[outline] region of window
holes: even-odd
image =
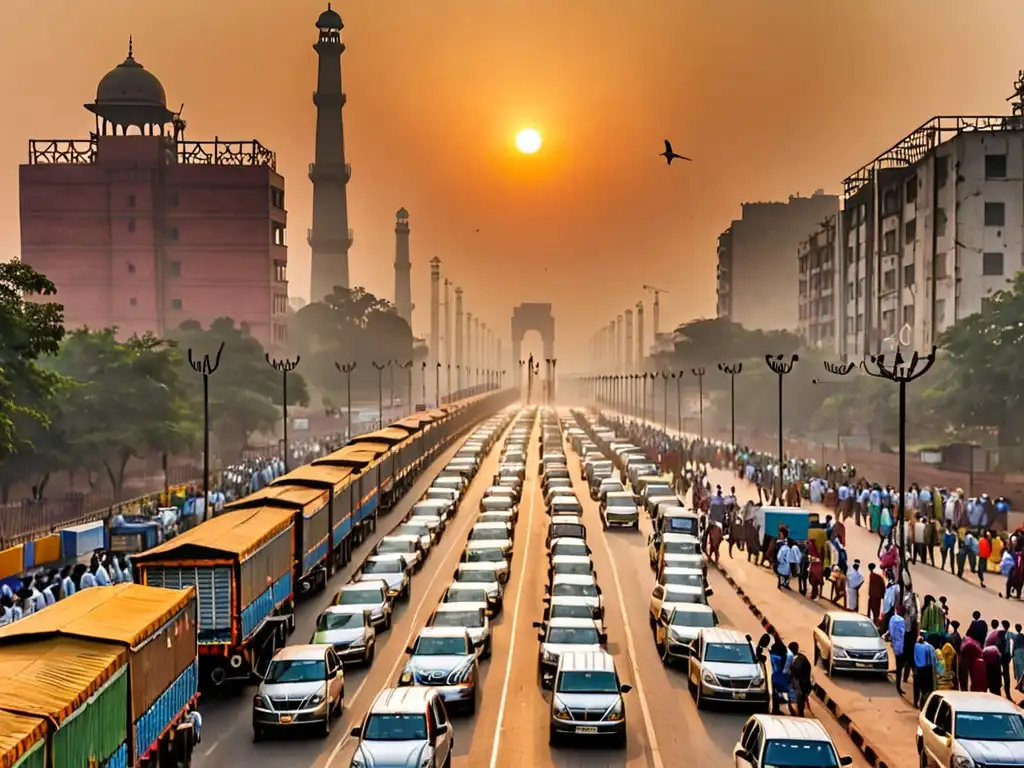
[[[270,193],[272,206],[279,209],[284,209],[284,190],[272,187],[271,186]]]
[[[134,233],[136,230],[136,220],[134,217],[128,220],[127,229],[129,233]]]
[[[893,254],[897,252],[896,230],[890,230],[884,234],[883,245],[883,254]]]
[[[895,330],[895,310],[885,310],[882,314],[882,324],[884,329],[887,334],[892,334]]]
[[[136,196],[133,194],[129,194],[127,197],[127,206],[134,208],[136,205]]]
[[[935,217],[936,219],[936,228],[938,236],[945,236],[946,232],[947,217],[943,208],[940,207],[936,209]]]
[[[130,306],[137,306],[137,298],[132,297],[134,298],[130,298],[129,302]]]
[[[182,299],[176,298],[171,300],[171,308],[174,310],[181,310],[183,305]]]
[[[1001,252],[988,252],[983,254],[982,270],[982,274],[988,276],[1000,276],[1004,274],[1003,255]]]
[[[180,237],[179,227],[173,226],[175,227],[168,227],[166,231],[166,239],[173,241],[178,241]]]
[[[915,318],[915,305],[904,305],[902,312],[903,324],[906,325],[913,326]]]
[[[178,191],[169,191],[166,198],[167,200],[167,205],[170,207],[175,207],[179,206],[180,200]]]
[[[170,276],[175,277],[181,277],[181,261],[170,261],[168,267],[169,265],[169,272]]]
[[[287,341],[287,326],[283,325],[275,325],[273,327],[273,337],[275,343],[282,344]]]
[[[943,279],[948,277],[947,266],[947,253],[939,253],[935,255],[934,264],[934,275],[935,279]]]
[[[911,287],[915,285],[916,279],[916,272],[915,265],[911,264],[903,266],[903,283],[905,287]]]
[[[940,188],[944,187],[948,181],[949,167],[949,156],[947,155],[936,158],[935,164],[936,186]]]
[[[859,333],[863,332],[864,326],[864,314],[858,314],[856,320],[856,332]]]
[[[286,234],[285,227],[283,224],[276,222],[271,222],[272,229],[273,243],[277,245],[284,246],[286,245]]]
[[[1007,158],[1005,154],[985,155],[985,179],[1002,179],[1006,178],[1007,172]]]
[[[855,260],[854,250],[852,246],[846,247],[846,264],[849,265],[853,264]]]
[[[916,202],[917,190],[917,180],[916,176],[908,180],[905,187],[905,199],[908,204]]]
[[[906,244],[912,244],[916,238],[916,217],[915,219],[911,219],[904,224],[904,239]]]
[[[287,262],[280,260],[274,260],[275,280],[277,282],[287,282]]]
[[[274,299],[273,310],[275,314],[286,314],[288,310],[288,298],[287,294],[274,294]]]
[[[984,220],[985,226],[1004,226],[1005,222],[1005,204],[1001,202],[986,202],[984,205]]]
[[[892,291],[896,289],[896,272],[894,268],[886,271],[883,275],[883,290],[888,291]]]

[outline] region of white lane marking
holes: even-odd
[[[202,753],[204,757],[209,756],[216,749],[220,742],[217,740],[208,748]]]
[[[534,517],[535,501],[539,489],[535,487],[531,491],[526,536],[526,551],[524,555],[517,592],[514,604],[510,643],[495,729],[491,756],[489,764],[490,768],[497,768],[502,724],[507,702],[508,691],[512,672],[516,640],[516,635],[520,610],[521,600],[528,571],[527,566],[529,559],[532,525]]]
[[[406,658],[404,649],[410,645],[418,632],[419,626],[418,620],[427,597],[440,575],[446,571],[443,565],[455,550],[450,548],[442,557],[442,565],[438,567],[423,593],[412,617],[409,634],[401,651],[387,674],[387,681],[381,690],[392,686],[398,667],[405,662]],[[341,751],[351,739],[351,733],[347,733],[338,743],[328,757],[325,768],[330,768]],[[463,536],[468,536],[468,530],[476,520],[476,513],[465,516],[465,523],[459,530],[456,540],[461,540]],[[360,683],[352,697],[345,702],[346,709],[351,708],[363,690],[370,676],[369,672]],[[462,502],[466,497],[465,493],[460,501],[460,512]],[[507,435],[507,428],[501,439]],[[467,494],[470,486],[466,487]]]
[[[602,533],[600,537],[610,563],[623,622],[623,627],[626,638],[628,655],[644,722],[647,737],[651,752],[653,768],[665,768],[662,760],[638,664],[636,649],[625,606],[625,600],[615,559],[613,555],[606,535]]]

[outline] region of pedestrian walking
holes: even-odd
[[[770,656],[772,671],[771,681],[772,685],[772,714],[777,715],[781,713],[781,707],[783,703],[788,703],[788,697],[790,689],[790,677],[792,656],[784,643],[780,640],[776,640],[771,649]]]
[[[853,612],[859,612],[859,593],[864,581],[863,575],[860,571],[860,560],[855,560],[853,564],[852,569],[848,572],[846,580],[846,607]]]
[[[948,557],[950,569],[950,573],[955,573],[955,557],[957,537],[956,531],[954,530],[952,521],[947,520],[945,524],[945,529],[942,536],[942,541],[940,553],[941,557],[941,562],[940,569],[945,570]]]
[[[881,611],[883,598],[885,594],[885,582],[881,575],[877,572],[875,563],[870,563],[868,567],[869,572],[868,583],[868,594],[867,615],[878,625],[880,621],[882,612]]]
[[[924,605],[921,616],[921,630],[924,635],[929,638],[936,635],[945,637],[945,620],[941,609],[935,599],[933,595],[926,595],[924,599]]]
[[[981,617],[981,612],[976,610],[972,614],[972,621],[966,631],[965,636],[975,641],[980,647],[984,647],[988,632],[987,626],[985,622]]]
[[[811,689],[812,662],[800,651],[798,643],[794,641],[789,644],[789,650],[793,657],[790,672],[791,681],[790,700],[791,715],[795,704],[795,715],[804,718]]]
[[[902,606],[897,606],[895,612],[890,619],[886,633],[892,648],[896,666],[896,689],[899,694],[903,695],[902,683],[904,678],[903,672],[906,665],[905,643],[906,623],[902,615],[903,611]]]
[[[914,664],[913,677],[913,701],[914,707],[920,709],[935,687],[935,665],[936,657],[934,649],[923,634],[918,635],[915,645],[913,660]]]

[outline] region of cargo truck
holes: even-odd
[[[35,768],[100,765],[116,768],[189,765],[194,745],[188,714],[197,702],[198,686],[195,591],[152,588],[131,584],[83,590],[0,630],[0,745],[7,750],[3,764]],[[3,725],[6,720],[15,729],[12,736]],[[43,729],[32,726],[33,719],[41,720]]]

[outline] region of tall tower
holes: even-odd
[[[394,268],[395,272],[395,284],[394,295],[397,314],[412,327],[411,271],[409,215],[407,209],[401,208],[396,215],[396,247]]]
[[[645,368],[645,353],[644,330],[644,305],[642,301],[638,301],[636,305],[636,336],[637,344],[636,371],[643,372]]]
[[[315,162],[309,165],[309,177],[313,185],[313,219],[307,238],[311,249],[311,301],[320,301],[336,287],[349,288],[348,253],[353,243],[353,233],[348,224],[346,187],[351,175],[351,166],[345,162],[342,110],[347,98],[342,90],[341,55],[345,49],[341,39],[342,19],[329,5],[315,23],[320,33],[314,48],[318,56],[317,90],[312,97],[317,110]]]
[[[473,315],[470,311],[465,314],[465,357],[463,365],[466,386],[471,387],[474,383],[472,372],[472,368],[475,363],[475,358],[473,346],[474,337],[473,330]]]
[[[624,365],[623,371],[630,373],[634,370],[634,336],[633,313],[632,309],[626,309],[624,313],[625,328]]]
[[[624,345],[623,341],[624,321],[623,315],[619,314],[616,318],[615,323],[615,369],[616,373],[620,373],[624,371],[623,360],[624,362]]]
[[[464,379],[463,376],[465,363],[464,358],[464,332],[463,309],[463,290],[460,286],[455,288],[455,361],[457,381],[457,390],[462,391]]]
[[[430,322],[428,358],[428,370],[432,373],[436,371],[436,366],[440,359],[440,320],[439,316],[440,290],[440,272],[441,260],[436,256],[430,260],[430,277],[431,283],[430,306]]]
[[[444,363],[450,369],[454,368],[452,356],[451,319],[451,304],[450,297],[451,281],[445,278],[444,283],[444,320],[443,331]]]

